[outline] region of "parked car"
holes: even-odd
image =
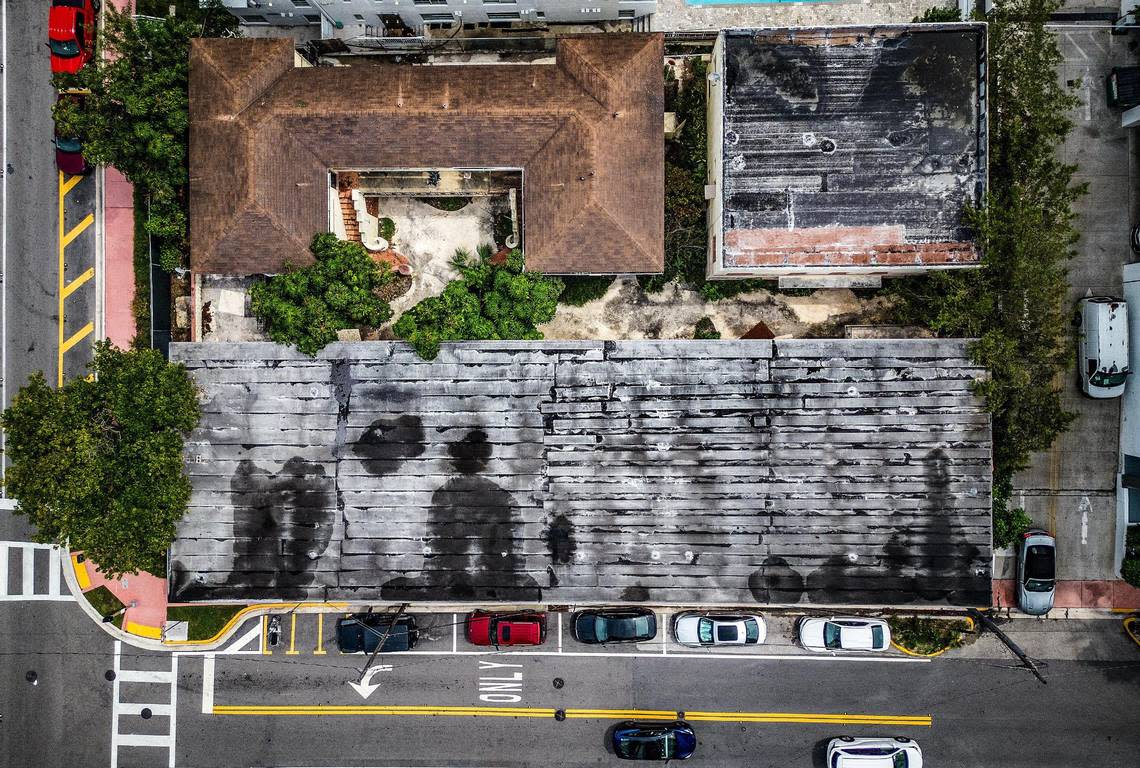
[[[1078,366],[1082,391],[1091,397],[1101,399],[1118,397],[1123,394],[1126,381],[1131,372],[1129,363],[1127,306],[1122,299],[1109,297],[1087,297],[1080,300],[1074,322],[1079,327],[1078,342]]]
[[[726,615],[720,614],[706,615],[695,612],[687,612],[678,615],[674,622],[674,639],[682,645],[697,647],[727,645],[762,644],[766,638],[766,626],[762,617],[754,614],[744,615]]]
[[[51,72],[75,74],[94,58],[94,49],[96,26],[96,13],[99,7],[99,0],[52,0],[48,19],[49,36],[48,45],[51,52]]]
[[[392,614],[372,613],[363,613],[340,619],[337,623],[337,637],[338,647],[341,653],[374,653],[383,641],[383,646],[380,652],[393,652],[411,650],[418,641],[418,631],[415,617],[408,615],[400,616],[394,623]]]
[[[60,134],[58,123],[55,128],[53,142],[55,149],[55,157],[58,170],[66,174],[75,175],[83,175],[90,171],[91,167],[84,158],[82,145],[79,139]],[[57,105],[64,101],[76,104],[81,110],[84,103],[83,95],[71,93],[62,93],[57,96]]]
[[[657,630],[655,614],[650,610],[641,608],[624,608],[622,609],[606,609],[582,611],[574,615],[572,623],[573,637],[580,642],[588,644],[645,642],[654,639]]]
[[[859,617],[840,617],[818,618],[807,617],[799,621],[798,628],[798,638],[801,645],[808,650],[818,652],[851,651],[885,651],[890,645],[890,630],[885,620]]]
[[[827,768],[920,768],[923,764],[921,748],[912,740],[904,737],[886,738],[857,738],[846,736],[830,740],[827,750]]]
[[[648,722],[626,721],[619,724],[613,731],[612,742],[615,753],[619,758],[631,760],[646,760],[661,761],[673,759],[688,759],[695,752],[696,738],[693,729],[684,721],[664,722]]]
[[[1055,538],[1042,529],[1032,529],[1023,535],[1018,551],[1018,564],[1017,595],[1019,608],[1024,612],[1033,615],[1043,615],[1053,608],[1055,593]]]
[[[479,646],[533,646],[542,644],[546,636],[546,617],[544,613],[530,612],[491,612],[475,611],[467,616],[465,623],[465,635],[468,641]]]

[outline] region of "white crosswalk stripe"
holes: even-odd
[[[0,541],[0,601],[23,601],[74,600],[73,595],[67,590],[61,570],[67,562],[60,547],[56,545],[26,542]]]
[[[175,767],[178,663],[178,656],[173,654],[167,657],[151,657],[165,663],[168,658],[170,666],[169,670],[122,669],[122,641],[115,641],[111,747],[111,768],[118,768],[121,748],[125,747],[162,749],[166,751],[167,765],[171,768]],[[151,723],[150,733],[133,732],[132,726],[145,716]],[[123,700],[125,691],[121,683],[130,683],[130,701]],[[165,720],[166,733],[155,733],[155,724],[162,724]],[[161,765],[160,761],[148,762],[148,765]]]

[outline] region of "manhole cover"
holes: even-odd
[[[553,678],[553,687],[556,689],[562,689],[564,686],[564,680],[561,678]]]
[[[26,671],[25,679],[29,682],[35,684],[38,678],[38,674],[33,670]]]
[[[565,720],[566,716],[565,710],[561,709],[555,710],[555,721],[561,722]]]
[[[143,708],[140,713],[141,718],[145,720],[152,718],[152,710],[148,708]]]
[[[116,673],[112,670],[107,670],[104,674],[105,679],[108,681],[113,681],[116,677]]]

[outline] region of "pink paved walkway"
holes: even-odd
[[[122,629],[137,635],[159,639],[166,618],[167,604],[166,580],[147,573],[127,575],[111,581],[98,571],[93,561],[86,560],[75,567],[81,568],[86,576],[87,585],[80,577],[80,585],[85,591],[105,585],[127,608],[123,615]],[[72,553],[74,563],[76,553]]]
[[[108,167],[105,171],[104,198],[104,294],[103,298],[104,316],[104,332],[107,339],[120,348],[128,348],[135,334],[135,323],[131,308],[135,292],[133,257],[134,220],[133,215],[133,187],[116,169]]]
[[[1121,580],[1089,580],[1085,581],[1058,581],[1054,607],[1061,608],[1136,609],[1140,609],[1140,590]],[[1015,580],[995,580],[992,583],[994,607],[1016,607]]]

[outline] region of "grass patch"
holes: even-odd
[[[560,278],[564,284],[565,288],[559,298],[559,303],[575,306],[582,306],[605,295],[614,280],[614,276],[593,276],[577,277],[569,276]]]
[[[1130,586],[1140,587],[1140,526],[1131,526],[1127,529],[1125,547],[1125,553],[1121,568],[1121,576]]]
[[[84,596],[92,607],[103,617],[111,616],[124,609],[124,604],[105,586],[100,586],[84,592]]]
[[[893,642],[911,652],[926,655],[937,653],[961,646],[970,627],[967,621],[956,619],[943,619],[909,616],[903,617],[895,616],[887,619],[892,635]]]
[[[452,212],[460,210],[465,207],[471,202],[471,198],[458,196],[451,197],[435,197],[419,198],[419,201],[446,212]]]
[[[134,295],[130,308],[135,321],[135,335],[130,345],[134,348],[151,348],[150,288],[150,260],[149,239],[144,227],[147,216],[147,206],[144,192],[136,185],[133,191],[133,208],[134,222],[133,245]]]
[[[200,641],[209,640],[222,630],[231,618],[247,606],[241,605],[228,605],[219,605],[171,606],[167,611],[167,621],[188,621],[188,632],[187,639],[191,641]]]

